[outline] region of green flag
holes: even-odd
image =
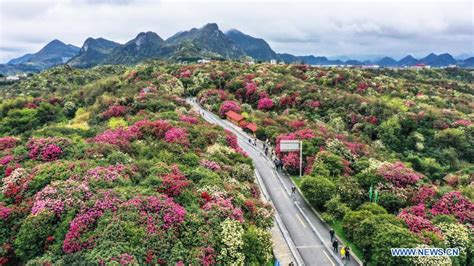
[[[373,190],[372,186],[370,186],[369,193],[369,200],[372,201],[372,196]]]
[[[376,189],[375,193],[374,202],[377,203],[378,199],[378,192]]]

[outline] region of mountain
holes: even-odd
[[[139,33],[136,37],[125,44],[117,47],[111,51],[105,59],[103,63],[112,64],[134,64],[146,59],[157,58],[159,57],[159,52],[163,45],[164,41],[159,35],[153,32],[149,31]]]
[[[387,67],[393,67],[398,65],[398,62],[392,58],[390,57],[384,57],[379,60],[378,60],[374,63],[380,66]]]
[[[230,39],[236,44],[241,47],[244,52],[249,56],[257,60],[268,61],[274,59],[278,59],[278,56],[275,51],[273,51],[269,45],[265,40],[247,35],[235,29],[233,29],[227,32],[226,31],[226,36]]]
[[[116,48],[117,48],[121,45],[118,43],[101,38],[93,39],[95,38],[88,38],[84,43],[79,52],[79,53],[68,61],[67,64],[74,67],[79,67],[84,68],[94,66],[99,64],[103,62],[108,55]]]
[[[418,60],[413,57],[414,56],[408,55],[407,56],[399,60],[398,63],[399,66],[412,66],[418,63]]]
[[[14,65],[23,64],[27,62],[27,61],[33,57],[33,54],[26,54],[22,56],[17,58],[12,59],[6,64],[10,65]]]
[[[58,40],[53,40],[36,53],[32,54],[27,54],[18,58],[10,60],[7,64],[16,66],[17,68],[24,69],[30,68],[33,69],[38,69],[40,70],[64,63],[79,52],[79,48],[73,45],[66,44]],[[27,66],[18,66],[23,64]]]
[[[188,31],[180,32],[172,36],[165,41],[165,45],[160,53],[162,57],[178,59],[181,58],[190,58],[203,57],[229,59],[237,59],[245,55],[245,51],[240,47],[221,31],[220,31],[216,23],[210,23],[199,29],[195,28]]]
[[[419,60],[419,63],[421,63],[432,66],[436,67],[445,66],[452,64],[456,64],[457,62],[451,55],[447,53],[438,55],[431,53],[429,55]]]
[[[463,67],[474,67],[474,57],[469,57],[471,58],[468,58],[462,61],[460,65]]]

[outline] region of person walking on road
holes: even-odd
[[[333,250],[336,254],[338,251],[338,246],[339,244],[336,238],[332,243],[333,249]]]
[[[350,249],[347,245],[345,248],[345,255],[346,261],[350,261]]]
[[[333,228],[330,228],[329,232],[331,239],[331,243],[333,241],[335,234],[335,232]]]
[[[341,259],[342,260],[344,261],[346,256],[346,252],[345,247],[342,247],[340,251]]]
[[[296,191],[296,187],[293,185],[291,189],[291,194],[294,195]]]

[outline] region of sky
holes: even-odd
[[[345,56],[362,60],[386,55],[399,59],[408,54],[421,58],[429,53],[450,53],[454,55],[474,56],[474,8],[473,1],[381,0],[315,0],[311,1],[291,0],[256,0],[252,1],[222,0],[160,0],[0,0],[0,63],[27,53],[36,52],[54,38],[80,47],[87,37],[101,37],[122,43],[134,38],[141,31],[153,31],[165,39],[177,32],[201,27],[207,23],[215,22],[223,32],[235,28],[252,36],[265,39],[276,52],[303,55],[311,54],[332,57]]]

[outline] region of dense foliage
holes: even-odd
[[[235,136],[203,121],[183,100],[184,86],[173,74],[173,65],[152,64],[125,69],[120,66],[81,70],[57,67],[34,76],[13,87],[1,88],[3,97],[0,106],[0,239],[0,264],[69,264],[74,263],[92,264],[208,265],[236,263],[265,264],[272,261],[272,240],[268,230],[273,221],[271,207],[260,200],[260,192],[254,180],[253,164],[239,148]],[[16,91],[22,91],[16,97],[8,97]]]

